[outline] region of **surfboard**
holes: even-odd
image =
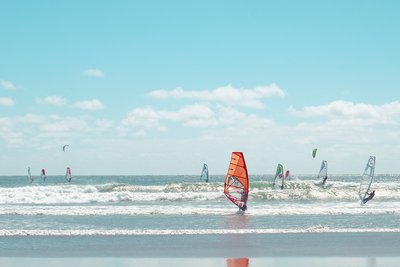
[[[361,205],[365,205],[364,201],[367,196],[368,196],[368,192],[370,191],[371,185],[373,181],[375,168],[375,164],[376,160],[375,156],[370,156],[367,163],[364,171],[361,178],[359,190],[359,196],[361,201]]]
[[[243,211],[247,210],[247,205],[249,185],[248,174],[246,165],[244,157],[242,152],[232,152],[231,158],[227,173],[225,180],[224,189],[224,193],[228,199],[241,209]]]
[[[284,172],[283,165],[279,163],[277,166],[276,174],[275,174],[273,182],[273,186],[274,188],[278,188],[283,189],[284,187]],[[277,181],[278,177],[280,180],[281,178],[280,185],[278,185]]]
[[[208,182],[209,178],[208,169],[208,165],[204,163],[203,166],[200,178],[201,181]]]

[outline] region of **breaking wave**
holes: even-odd
[[[68,204],[91,203],[127,203],[164,202],[213,201],[218,202],[226,201],[223,191],[223,183],[178,183],[162,185],[135,185],[119,183],[108,183],[110,184],[88,185],[65,184],[57,185],[39,185],[16,187],[0,187],[0,204]],[[288,182],[283,190],[273,189],[270,182],[257,181],[250,184],[249,203],[253,202],[278,201],[306,201],[310,200],[325,201],[349,201],[353,202],[358,200],[358,183],[352,182],[347,182],[335,181],[327,183],[327,188],[322,188],[313,181],[307,180],[297,180]],[[393,200],[400,200],[400,184],[395,182],[378,182],[373,185],[376,192],[375,201],[383,200],[388,201]]]

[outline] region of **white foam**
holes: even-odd
[[[57,230],[53,229],[47,230],[22,230],[18,229],[4,230],[0,230],[0,236],[128,236],[149,235],[153,236],[158,235],[216,235],[239,234],[292,234],[315,233],[400,233],[400,228],[385,228],[373,229],[367,228],[363,229],[347,228],[311,227],[313,228],[295,229],[184,229],[162,230],[151,229],[143,230],[131,230],[113,229],[105,230],[101,229],[79,230]]]
[[[91,185],[73,185],[75,184],[29,186],[8,188],[0,187],[0,204],[63,204],[96,203],[108,203],[129,202],[138,203],[163,201],[161,202],[212,201],[217,200],[225,203],[226,199],[223,193],[223,183],[194,183],[190,184],[178,183],[180,184],[156,185],[147,186],[139,185],[111,184]],[[284,190],[275,190],[271,188],[271,184],[266,182],[255,182],[250,184],[249,203],[253,203],[265,201],[300,201],[305,200],[358,202],[358,183],[350,182],[328,182],[329,188],[323,189],[311,181],[289,181]],[[374,201],[385,200],[393,200],[400,201],[400,185],[392,182],[386,183],[375,183],[374,187],[376,194]]]
[[[34,216],[38,215],[57,216],[65,215],[68,216],[104,216],[123,215],[127,216],[146,215],[233,215],[238,209],[233,205],[229,205],[229,203],[208,205],[180,203],[179,205],[171,204],[165,205],[69,205],[2,205],[2,209],[0,209],[0,215],[21,215]],[[395,215],[400,215],[400,202],[375,202],[365,206],[360,206],[359,202],[352,202],[348,203],[342,202],[320,203],[290,203],[284,202],[271,205],[267,203],[261,204],[249,204],[246,216],[295,216],[318,215],[386,215],[390,214]]]

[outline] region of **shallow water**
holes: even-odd
[[[210,183],[201,183],[198,176],[76,176],[70,185],[62,176],[48,177],[45,183],[38,178],[31,185],[25,176],[0,177],[0,225],[0,236],[37,235],[136,235],[189,234],[276,233],[319,232],[400,232],[400,184],[398,175],[377,175],[373,186],[376,191],[376,197],[365,206],[361,206],[358,194],[360,176],[334,176],[329,178],[327,188],[322,188],[308,176],[304,175],[287,182],[284,190],[272,189],[272,176],[251,176],[248,209],[244,214],[237,213],[237,208],[223,194],[223,176],[210,176]]]

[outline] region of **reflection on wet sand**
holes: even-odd
[[[249,265],[249,259],[247,258],[228,258],[226,261],[227,264],[225,265],[228,267],[248,267]]]

